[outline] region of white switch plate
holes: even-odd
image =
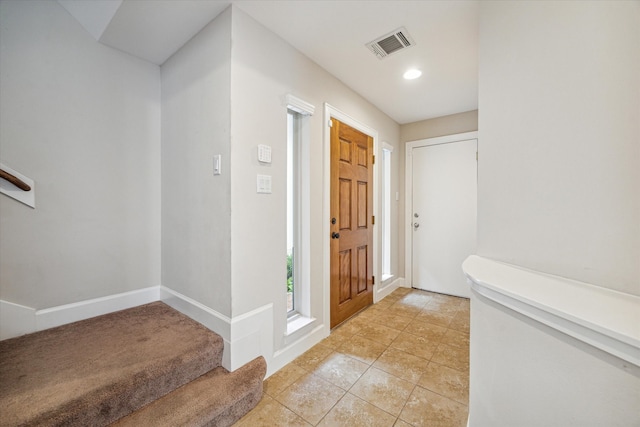
[[[270,146],[262,144],[258,144],[258,160],[263,163],[271,163],[271,156],[272,150]]]
[[[221,155],[215,155],[213,158],[213,174],[216,175],[220,175],[221,173]]]
[[[257,193],[265,194],[269,194],[272,193],[272,177],[269,175],[257,175]]]

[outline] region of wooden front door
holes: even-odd
[[[331,136],[331,239],[330,251],[331,275],[330,296],[331,328],[336,326],[373,302],[373,226],[372,222],[373,206],[373,138],[335,119],[332,119]]]

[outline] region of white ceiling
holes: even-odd
[[[477,109],[478,43],[478,1],[326,0],[122,0],[57,0],[100,42],[160,65],[208,23],[232,3],[277,34],[401,124]],[[405,27],[416,44],[412,47],[380,60],[366,48],[365,44],[400,27]],[[423,76],[413,81],[403,80],[402,75],[411,66],[423,70]]]

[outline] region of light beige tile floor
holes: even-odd
[[[466,426],[468,413],[469,367],[469,300],[406,288],[399,288],[380,302],[368,308],[332,331],[330,336],[264,381],[264,395],[258,406],[235,424],[239,427],[280,426],[312,426],[349,427],[390,426]]]

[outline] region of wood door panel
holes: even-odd
[[[357,281],[356,279],[357,287],[357,295],[361,294],[367,291],[368,287],[367,285],[368,279],[367,275],[368,269],[368,246],[364,245],[357,248]]]
[[[363,147],[362,145],[358,144],[356,146],[358,163],[357,164],[362,167],[367,168],[368,168],[368,150],[366,146]]]
[[[340,161],[350,164],[352,163],[352,146],[351,141],[346,140],[341,138],[340,141]]]
[[[357,213],[357,227],[360,229],[368,227],[368,183],[366,182],[358,181],[357,199],[356,203]]]
[[[351,285],[352,279],[352,252],[350,249],[345,251],[341,251],[339,255],[339,263],[340,267],[339,278],[339,304],[342,304],[352,299],[352,289]]]
[[[339,210],[338,221],[340,231],[347,230],[351,230],[352,206],[352,180],[341,178],[339,182],[339,203],[340,201]]]
[[[331,317],[330,324],[332,328],[336,326],[373,302],[373,226],[372,222],[373,172],[372,164],[373,140],[370,136],[332,118],[331,139],[331,216],[334,220],[331,226],[331,276],[330,303]]]

